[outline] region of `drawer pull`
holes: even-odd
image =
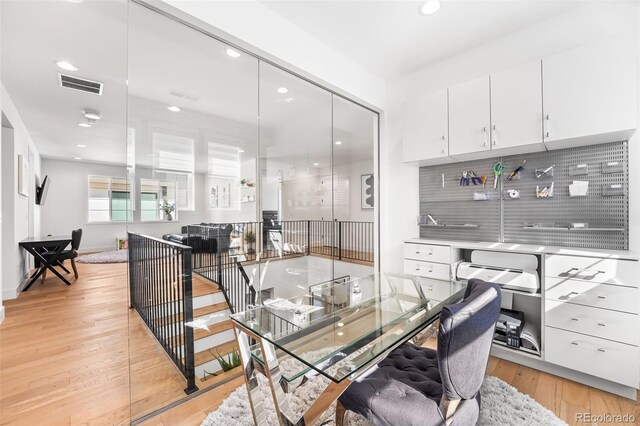
[[[572,340],[571,345],[578,346],[579,346],[578,342],[577,341],[573,341]]]
[[[605,349],[601,348],[596,349],[600,352],[605,353],[606,352]]]
[[[602,300],[606,299],[606,296],[604,296],[598,295],[597,297],[598,299],[602,299]]]
[[[607,325],[603,322],[598,322],[598,324],[597,322],[598,326],[604,327]]]
[[[581,274],[585,274],[587,277],[592,278],[599,274],[603,274],[606,272],[601,270],[595,271],[573,267],[574,268],[571,268],[567,271],[558,275],[563,276],[568,276],[572,275],[572,272],[575,271],[574,275]]]
[[[573,321],[577,321],[575,322],[579,321],[579,319],[575,317],[572,317],[571,320]]]
[[[434,253],[430,252],[425,253],[428,255],[432,255]],[[422,253],[418,250],[417,252],[416,250],[416,254],[420,254]]]

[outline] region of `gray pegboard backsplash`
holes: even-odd
[[[465,228],[420,226],[421,238],[479,241],[492,241],[604,249],[628,249],[628,156],[627,141],[598,145],[424,167],[420,167],[420,215],[432,215],[439,224],[459,225],[465,224],[478,226]],[[473,201],[473,192],[483,192],[482,185],[459,186],[459,181],[463,170],[472,170],[479,176],[488,176],[485,190],[490,198],[486,201]],[[582,197],[570,197],[569,184],[575,180],[589,181],[587,196]],[[507,167],[495,191],[493,188],[493,166],[499,160]],[[550,198],[536,198],[536,184],[542,189],[554,182],[554,196]],[[520,177],[508,182],[505,178],[526,159],[525,170]],[[550,165],[555,165],[553,176],[536,178],[535,169],[547,169]],[[520,190],[520,199],[510,199],[504,192],[510,189]],[[569,229],[571,223],[588,223],[588,230]],[[576,175],[581,169],[589,169],[587,175]],[[619,162],[623,167],[606,167],[611,163]],[[539,227],[532,229],[526,226],[534,224]],[[613,173],[602,173],[608,168]],[[444,189],[442,183],[443,173],[445,180]],[[575,167],[585,164],[582,168]]]

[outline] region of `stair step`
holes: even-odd
[[[227,330],[232,329],[233,327],[231,320],[227,318],[227,320],[217,323],[208,326],[209,330],[203,329],[194,329],[194,340],[198,340],[221,332]]]
[[[225,380],[237,375],[241,375],[242,371],[242,367],[238,366],[226,372],[220,372],[215,375],[207,375],[206,379],[199,378],[197,384],[199,388],[203,388],[212,386]]]
[[[193,310],[193,319],[200,317],[222,311],[229,308],[225,301],[220,303],[218,303]],[[181,312],[173,316],[169,316],[162,318],[158,320],[158,326],[164,326],[184,319]]]
[[[213,354],[218,354],[226,358],[228,353],[229,353],[235,348],[237,351],[237,344],[235,340],[233,340],[217,346],[197,353],[195,355],[195,364],[196,366],[204,364],[213,360],[215,360],[215,356]]]
[[[192,279],[192,293],[193,297],[203,296],[204,295],[217,293],[221,291],[218,286],[214,284],[204,280],[198,279]]]

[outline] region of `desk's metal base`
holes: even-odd
[[[267,420],[262,396],[258,388],[258,373],[262,373],[267,379],[272,395],[278,420],[281,426],[301,426],[314,424],[317,420],[342,393],[352,381],[346,378],[339,383],[330,382],[323,392],[301,417],[295,420],[295,414],[289,404],[289,396],[281,384],[282,377],[274,345],[241,325],[234,322],[234,326],[241,357],[243,374],[244,374],[248,397],[255,423],[258,426],[267,424]],[[255,361],[251,354],[251,344],[258,344],[264,359],[264,367]]]

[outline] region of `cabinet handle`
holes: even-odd
[[[603,322],[598,322],[598,324],[597,322],[598,326],[604,327],[607,325]]]
[[[443,142],[443,147],[441,151],[442,154],[446,154],[446,138],[444,135],[441,137]]]
[[[482,128],[483,136],[483,147],[487,147],[487,130],[486,126]]]
[[[492,142],[493,146],[496,146],[497,144],[497,136],[496,127],[495,123],[492,127]]]
[[[578,346],[579,346],[578,342],[577,341],[573,341],[572,340],[571,345]]]
[[[550,116],[548,113],[545,117],[544,127],[545,129],[545,137],[548,138],[550,137]]]
[[[578,318],[574,317],[572,317],[571,320],[574,321],[578,322],[580,320]]]
[[[604,348],[598,348],[597,350],[600,352],[604,353],[606,352]]]
[[[606,296],[604,296],[598,295],[597,297],[598,299],[602,299],[602,300],[606,299]]]

